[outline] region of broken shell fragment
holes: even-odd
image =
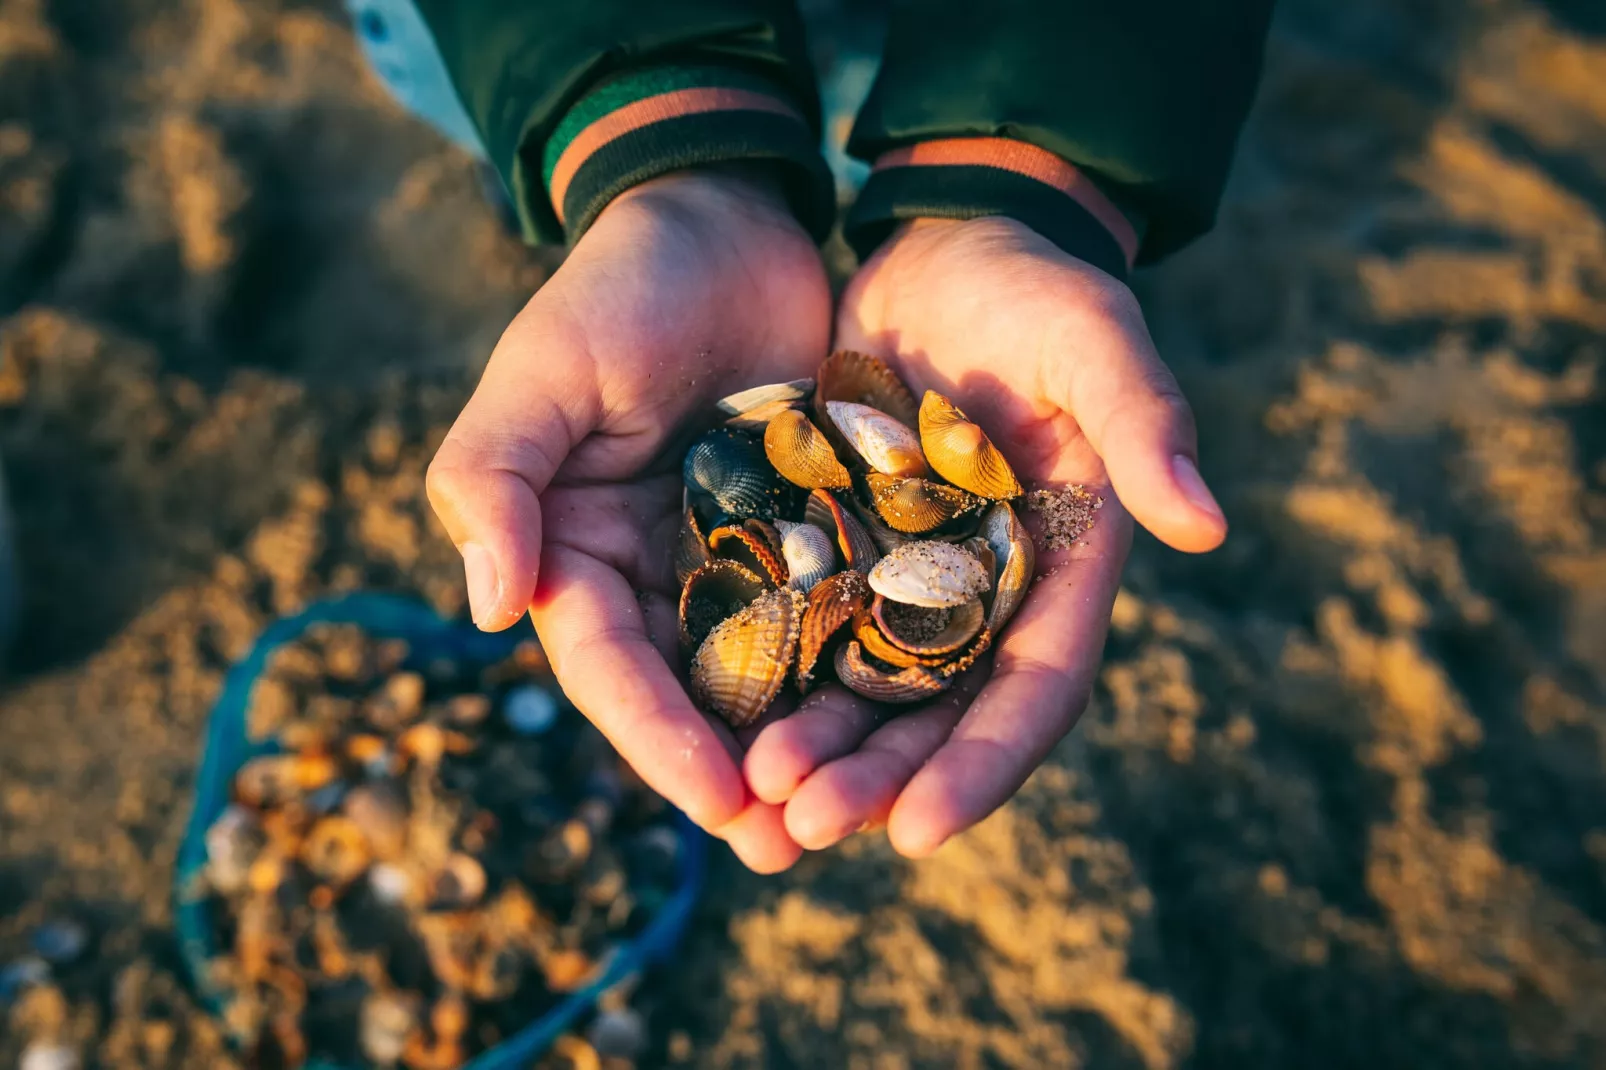
[[[801,623],[796,679],[799,691],[805,693],[813,686],[815,665],[824,648],[840,630],[865,608],[873,594],[861,572],[847,571],[834,574],[816,585],[810,593]]]
[[[688,505],[685,509],[673,556],[673,565],[678,583],[683,585],[691,574],[711,559],[708,541],[699,523],[694,510]]]
[[[792,512],[800,500],[801,491],[777,473],[766,458],[761,438],[751,433],[722,428],[710,432],[697,441],[688,452],[683,463],[683,480],[690,493],[713,503],[719,510],[735,516],[768,519]]]
[[[921,701],[946,691],[951,681],[918,664],[900,669],[879,667],[867,659],[859,641],[853,640],[839,648],[835,657],[835,665],[839,679],[852,691],[872,700],[890,703],[908,703]]]
[[[784,588],[765,594],[713,629],[697,650],[690,667],[693,696],[704,707],[720,715],[735,728],[751,723],[769,706],[785,681],[797,651],[804,597],[795,590]]]
[[[777,521],[776,525],[782,536],[782,551],[789,577],[786,585],[806,594],[817,584],[836,571],[836,550],[831,536],[812,524]]]
[[[926,534],[981,506],[986,501],[961,489],[919,478],[898,478],[872,471],[866,478],[875,510],[890,528],[906,534]]]
[[[689,577],[682,589],[679,607],[679,637],[686,649],[696,649],[715,627],[764,594],[771,587],[762,577],[735,561],[716,560],[700,568]]]
[[[721,526],[710,533],[709,545],[715,558],[734,561],[770,581],[771,585],[780,586],[787,581],[789,572],[783,554],[781,534],[773,526],[761,520],[749,519],[740,523]]]
[[[1028,591],[1035,573],[1035,543],[1009,503],[1000,502],[992,507],[982,519],[980,535],[986,542],[994,558],[994,590],[988,610],[987,625],[993,634],[998,634],[1009,621]]]
[[[867,574],[880,555],[875,542],[864,524],[850,511],[844,507],[836,496],[828,490],[818,489],[811,493],[805,507],[805,521],[833,535],[845,567]]]
[[[824,361],[817,372],[817,385],[814,401],[816,411],[822,420],[827,418],[826,403],[836,401],[866,405],[884,412],[908,427],[915,428],[918,420],[918,405],[913,394],[885,362],[873,356],[844,349],[833,354]]]
[[[919,411],[920,441],[931,468],[944,479],[956,486],[985,498],[1003,500],[1017,497],[1024,492],[1010,465],[981,428],[973,422],[947,398],[935,391],[927,390]]]
[[[950,607],[929,607],[894,601],[878,594],[870,609],[870,616],[877,628],[889,641],[907,652],[924,657],[943,657],[954,653],[972,641],[984,628],[986,615],[980,599],[974,598]]]
[[[720,412],[732,416],[751,412],[769,404],[780,402],[786,403],[805,401],[812,393],[816,384],[812,378],[807,378],[787,382],[757,386],[724,397],[716,403]]]
[[[990,589],[992,581],[980,561],[961,547],[941,542],[912,542],[899,547],[881,559],[868,576],[869,587],[889,600],[918,606],[939,607],[955,606],[970,600]]]
[[[849,488],[852,482],[850,474],[838,458],[831,443],[803,412],[794,410],[775,416],[764,430],[764,444],[766,456],[779,474],[793,483],[805,488]]]
[[[826,405],[829,417],[846,442],[871,469],[889,476],[910,477],[927,475],[929,471],[918,437],[909,427],[883,412],[872,407],[848,402],[828,401]]]

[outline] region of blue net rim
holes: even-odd
[[[177,856],[174,885],[175,921],[181,956],[196,991],[213,1014],[220,1014],[226,993],[211,979],[209,963],[218,955],[209,903],[201,877],[207,860],[204,834],[229,803],[231,778],[246,760],[272,749],[271,744],[252,744],[245,735],[249,695],[273,651],[319,623],[355,624],[374,636],[407,640],[416,654],[487,664],[506,658],[527,635],[521,628],[492,634],[443,618],[421,602],[396,595],[359,593],[315,603],[299,614],[277,620],[265,630],[246,657],[231,669],[209,716],[190,817]],[[677,810],[674,818],[682,837],[674,891],[641,933],[613,956],[598,976],[511,1037],[465,1064],[462,1070],[511,1070],[528,1065],[591,1009],[601,994],[628,976],[669,956],[682,938],[702,890],[708,845],[706,834]],[[307,1070],[345,1070],[327,1062],[313,1062]]]

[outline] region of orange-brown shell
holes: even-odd
[[[711,559],[708,542],[692,508],[688,505],[685,509],[672,560],[678,584],[684,584],[691,574]]]
[[[851,486],[851,475],[839,459],[832,444],[803,411],[791,410],[772,417],[764,431],[764,448],[769,461],[784,478],[804,488],[847,488]]]
[[[847,509],[835,495],[823,488],[811,493],[805,507],[805,521],[834,534],[837,548],[845,567],[867,574],[880,555],[875,542],[863,523]]]
[[[956,486],[985,498],[1003,500],[1020,496],[1024,491],[1008,462],[980,427],[969,419],[947,397],[929,389],[924,396],[919,412],[920,441],[928,462],[937,474]]]
[[[869,615],[878,629],[891,643],[908,652],[923,657],[946,658],[970,643],[984,629],[986,614],[980,599],[974,598],[954,606],[942,608],[912,605],[892,601],[877,593],[870,608]]]
[[[823,649],[845,624],[854,619],[868,604],[871,592],[862,572],[848,571],[832,575],[814,587],[810,593],[802,619],[796,678],[799,691],[805,693],[813,686],[815,665]]]
[[[733,615],[765,593],[770,586],[762,577],[735,561],[715,560],[693,572],[683,585],[678,609],[680,641],[688,649],[695,649],[718,624]]]
[[[988,608],[987,626],[995,634],[1000,633],[1025,597],[1035,575],[1035,542],[1009,503],[998,502],[984,515],[979,536],[985,540],[994,560],[990,567],[995,577],[993,591]]]
[[[919,407],[913,394],[885,362],[873,356],[853,351],[843,350],[830,355],[821,365],[816,376],[815,410],[823,428],[828,421],[826,403],[832,401],[850,402],[879,409],[911,428],[917,427]]]
[[[705,709],[722,717],[733,727],[742,727],[756,720],[776,697],[790,672],[797,653],[805,598],[795,590],[783,588],[767,593],[715,627],[695,652],[690,671],[692,697]]]
[[[765,578],[778,587],[788,580],[788,568],[784,558],[781,535],[773,526],[761,520],[747,519],[738,524],[728,524],[715,529],[709,534],[709,545],[714,557],[734,561]]]
[[[853,628],[853,636],[860,644],[864,655],[896,668],[901,668],[919,665],[934,669],[944,661],[943,656],[925,657],[905,650],[886,637],[866,610],[855,617]]]
[[[983,500],[961,489],[919,478],[898,478],[871,471],[866,478],[876,511],[891,529],[908,534],[925,534],[980,506]]]
[[[956,652],[935,669],[938,675],[947,678],[954,677],[970,668],[980,656],[990,650],[994,633],[985,625],[968,646]]]
[[[838,677],[845,686],[864,697],[887,703],[909,703],[921,701],[942,693],[952,681],[923,666],[916,665],[892,670],[876,665],[867,659],[860,643],[855,639],[839,648],[834,659]]]

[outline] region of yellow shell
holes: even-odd
[[[805,507],[805,521],[829,532],[834,532],[837,548],[846,567],[864,573],[868,572],[880,555],[875,542],[864,524],[845,507],[835,495],[825,489],[816,489],[810,496]]]
[[[691,574],[712,559],[707,540],[692,508],[688,505],[685,509],[672,560],[678,584],[683,585]]]
[[[875,510],[891,529],[908,534],[925,534],[977,508],[984,500],[961,489],[919,478],[898,478],[873,472],[866,476]]]
[[[809,596],[801,624],[797,670],[797,684],[800,692],[806,693],[812,686],[815,665],[824,647],[842,627],[857,616],[869,602],[871,592],[862,572],[846,571],[831,576],[814,587]]]
[[[869,615],[880,632],[896,647],[923,658],[946,658],[971,642],[984,628],[986,614],[980,599],[974,598],[950,607],[930,607],[892,601],[878,594],[871,607]]]
[[[949,687],[952,680],[920,665],[890,669],[874,664],[867,658],[859,641],[853,640],[839,648],[835,657],[835,666],[839,680],[853,692],[872,700],[890,703],[909,703],[921,701],[941,693]]]
[[[784,478],[804,488],[849,488],[852,481],[848,471],[838,458],[829,440],[800,410],[790,410],[771,419],[764,431],[765,452],[770,462]]]
[[[910,605],[939,608],[955,606],[973,599],[991,588],[992,579],[978,559],[960,547],[945,542],[912,542],[899,547],[881,559],[869,574],[868,581],[873,590],[888,599]]]
[[[842,437],[869,468],[889,476],[912,477],[928,475],[929,471],[918,437],[907,425],[873,407],[848,402],[828,401],[826,405],[829,418]]]
[[[737,562],[726,560],[715,560],[695,571],[683,585],[678,609],[680,642],[688,649],[695,649],[716,626],[762,595],[770,586],[762,577]]]
[[[789,575],[786,585],[807,594],[820,582],[837,571],[835,546],[832,537],[819,527],[809,523],[794,523],[778,519],[776,526],[782,537],[782,553]]]
[[[920,440],[928,462],[936,473],[956,486],[985,498],[1003,500],[1017,497],[1024,492],[1010,465],[984,432],[947,398],[937,392],[927,390],[919,411]]]
[[[760,520],[748,519],[738,524],[734,523],[717,528],[709,535],[709,547],[716,558],[736,561],[779,587],[788,580],[788,568],[783,556],[781,536],[774,527]]]
[[[786,680],[797,654],[805,598],[795,590],[783,587],[762,596],[714,628],[698,648],[691,665],[691,694],[701,707],[724,718],[734,728],[754,722],[772,702]]]
[[[1009,504],[1001,502],[994,505],[983,518],[979,533],[986,542],[994,558],[994,589],[988,611],[987,626],[995,634],[1000,633],[1024,599],[1035,575],[1035,545],[1032,537]]]
[[[833,354],[822,363],[816,375],[817,387],[814,399],[817,414],[822,421],[827,419],[825,404],[831,401],[841,401],[870,406],[886,413],[912,429],[918,422],[918,405],[913,395],[887,364],[876,357],[857,352],[844,350]]]

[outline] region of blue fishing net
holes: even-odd
[[[214,1013],[219,1013],[228,994],[212,975],[211,963],[219,954],[203,872],[207,862],[205,834],[229,803],[233,776],[244,762],[276,749],[274,742],[253,743],[247,739],[246,718],[250,693],[273,651],[318,623],[353,624],[375,637],[407,640],[412,659],[420,663],[442,657],[483,666],[506,658],[525,635],[508,632],[487,635],[472,626],[445,620],[421,603],[390,595],[356,594],[315,604],[298,615],[278,620],[265,631],[246,658],[231,670],[210,716],[191,814],[177,858],[175,878],[175,918],[181,953],[197,992]],[[465,1064],[463,1070],[513,1070],[527,1066],[583,1017],[605,990],[671,953],[683,934],[701,890],[708,843],[702,831],[677,812],[681,842],[675,890],[642,932],[608,960],[600,975],[501,1044]],[[331,1063],[313,1061],[307,1070],[345,1070]]]

